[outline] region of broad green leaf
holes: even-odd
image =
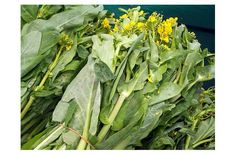
[[[130,98],[126,100],[125,101],[113,123],[112,128],[112,130],[117,131],[119,130],[129,123],[132,118],[142,105],[143,104],[144,96],[139,92],[137,92]]]
[[[188,76],[190,69],[196,65],[200,62],[204,60],[203,59],[202,55],[198,52],[191,52],[193,53],[189,53],[186,58],[182,70],[180,77],[179,84],[184,87],[184,86],[188,84],[189,80],[188,81]]]
[[[140,50],[139,49],[136,49],[130,54],[130,58],[129,56],[128,61],[130,69],[131,71],[133,69],[137,61],[138,57],[140,53]]]
[[[93,45],[92,50],[92,56],[99,59],[107,65],[114,74],[114,72],[115,66],[113,62],[114,62],[115,56],[114,44],[113,40],[113,36],[108,34],[103,34],[99,35],[96,35],[92,36]]]
[[[166,82],[164,83],[160,86],[160,87],[158,91],[158,94],[157,95],[153,95],[151,99],[150,104],[151,105],[162,102],[176,96],[181,93],[182,87],[177,84],[170,82]]]
[[[110,136],[104,141],[95,145],[96,148],[101,149],[106,149],[104,150],[112,149],[116,149],[115,147],[125,139],[128,137],[126,136],[134,132],[137,129],[133,126],[135,126],[145,113],[146,111],[147,103],[144,102],[141,107],[140,107],[138,111],[136,111],[136,112],[131,119],[129,124],[117,132]]]
[[[158,150],[163,149],[164,149],[164,147],[168,145],[172,148],[174,147],[175,143],[175,142],[171,137],[167,136],[162,136],[164,137],[161,137],[155,141],[154,141],[150,147],[152,149],[160,149]]]
[[[171,51],[162,52],[160,56],[161,62],[160,60],[160,64],[166,63],[165,62],[175,58],[177,57],[184,56],[191,52],[190,50],[169,50]]]
[[[36,5],[21,5],[21,18],[28,23],[29,22],[30,22],[36,19],[37,17],[38,10],[38,6]]]
[[[94,71],[94,62],[91,57],[86,65],[72,81],[68,86],[63,95],[61,100],[56,107],[53,113],[53,121],[60,122],[65,122],[66,112],[72,99],[77,103],[78,107],[76,111],[73,116],[72,120],[70,122],[69,127],[73,128],[81,132],[91,132],[89,133],[93,135],[95,134],[97,130],[98,118],[100,110],[101,94],[99,81],[98,81]],[[83,131],[86,124],[89,124],[89,129],[85,129],[88,130],[90,131]]]
[[[155,42],[151,35],[151,31],[149,34],[149,39],[150,49],[151,59],[149,59],[153,62],[158,62],[159,58],[159,54],[158,47],[157,47]]]
[[[124,149],[126,146],[135,144],[139,144],[141,140],[147,136],[158,124],[160,116],[162,115],[164,111],[168,111],[172,109],[175,106],[173,105],[169,105],[164,103],[160,103],[152,106],[149,106],[143,119],[141,123],[128,134],[125,137],[120,143],[124,143],[120,146],[119,145],[121,144],[116,144],[118,145],[114,148],[117,149]],[[148,100],[145,101],[147,101],[146,103],[148,104]]]
[[[65,123],[66,127],[71,120],[76,110],[77,106],[76,102],[73,100],[72,100],[69,105],[65,118]]]
[[[194,81],[188,86],[188,90],[189,89],[198,82],[203,81],[207,81],[213,79],[215,76],[215,66],[213,65],[209,65],[207,66],[203,66],[205,67],[199,66],[196,68],[196,77]]]
[[[95,66],[95,73],[97,77],[102,83],[105,82],[109,81],[115,78],[114,74],[112,72],[108,66],[103,62],[102,61],[98,61],[97,63],[96,61],[94,68]]]
[[[83,59],[86,59],[88,57],[89,53],[89,52],[86,48],[81,45],[78,45],[78,49],[77,52],[79,57]]]
[[[22,33],[23,35],[35,30],[39,31],[43,31],[53,29],[59,30],[60,31],[71,28],[81,26],[84,24],[88,23],[88,22],[93,20],[103,8],[101,6],[95,7],[91,5],[82,5],[75,8],[76,9],[67,10],[57,14],[53,15],[50,19],[46,20],[38,19],[28,24],[25,24],[22,30]]]
[[[151,69],[151,66],[149,72],[149,76],[148,80],[153,83],[157,83],[161,81],[162,80],[162,76],[167,70],[167,64],[164,64],[158,67],[159,68]]]
[[[59,38],[59,33],[55,31],[50,31],[42,33],[37,31],[34,31],[22,37],[21,50],[21,77],[22,77],[28,73],[30,71],[37,65],[49,54],[52,47],[56,45]]]
[[[73,60],[68,64],[67,64],[63,70],[62,71],[62,72],[69,71],[74,71],[78,69],[81,63],[81,61],[77,60]]]
[[[211,79],[214,78],[215,74],[215,66],[213,65],[207,65],[209,66],[200,67],[200,66],[196,68],[196,73],[197,77],[196,80],[199,81],[206,81]]]

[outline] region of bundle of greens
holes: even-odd
[[[215,134],[214,121],[215,102],[214,97],[214,87],[207,90],[203,90],[203,82],[214,78],[214,55],[206,49],[202,50],[193,32],[188,32],[185,25],[177,23],[178,18],[163,19],[162,15],[155,12],[148,15],[139,7],[126,10],[120,9],[124,14],[116,19],[114,14],[103,9],[103,6],[91,6],[45,5],[41,6],[23,5],[21,9],[22,26],[21,33],[21,135],[22,149],[38,149],[53,150],[76,149],[80,150],[101,149],[214,149]]]

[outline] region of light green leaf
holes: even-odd
[[[38,6],[36,5],[22,5],[21,8],[21,16],[23,20],[27,22],[27,23],[32,21],[36,19],[37,17],[38,10]]]
[[[66,116],[66,112],[69,106],[70,101],[73,99],[77,103],[78,107],[76,111],[73,116],[72,120],[70,122],[69,127],[73,128],[81,132],[82,133],[86,132],[87,136],[89,131],[93,136],[96,133],[97,129],[98,118],[100,110],[101,94],[100,88],[100,84],[95,74],[94,69],[94,62],[91,57],[90,57],[89,61],[79,73],[72,81],[68,86],[61,100],[56,107],[53,113],[53,121],[62,122],[64,121]],[[86,129],[83,128],[86,126],[90,127]]]
[[[159,54],[158,47],[157,48],[156,44],[151,35],[151,31],[149,34],[149,39],[150,49],[151,59],[149,59],[153,62],[158,62],[159,58]]]
[[[114,74],[112,72],[108,66],[104,63],[102,61],[98,61],[97,63],[96,61],[94,68],[95,66],[95,73],[97,77],[102,83],[105,82],[109,81],[115,78]]]
[[[158,91],[159,93],[157,95],[153,95],[151,99],[150,104],[151,105],[162,102],[166,100],[176,96],[176,95],[180,94],[180,93],[182,89],[182,87],[177,84],[170,82],[167,82],[163,83],[160,87]]]
[[[49,54],[52,47],[55,46],[58,41],[59,37],[59,33],[55,31],[48,31],[43,33],[36,31],[34,31],[22,37],[21,50],[21,77],[22,77],[28,73],[30,71],[37,65]]]
[[[59,30],[60,31],[71,28],[81,26],[84,24],[88,23],[88,22],[93,20],[103,8],[100,6],[96,7],[91,5],[81,5],[73,9],[64,11],[60,13],[54,15],[48,20],[37,19],[32,22],[28,24],[25,24],[22,30],[22,33],[23,35],[35,30],[42,31],[53,29]]]
[[[115,57],[114,44],[113,40],[113,36],[108,34],[102,34],[100,35],[96,35],[92,36],[93,45],[92,50],[92,56],[99,59],[107,65],[114,74],[115,65],[113,64]]]

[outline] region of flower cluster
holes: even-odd
[[[172,29],[172,28],[176,23],[178,19],[176,16],[176,18],[172,18],[172,17],[164,21],[160,24],[158,25],[158,29],[157,29],[159,36],[160,34],[160,39],[161,41],[165,41],[167,44],[169,41],[169,37],[173,30]]]
[[[144,32],[146,35],[151,31],[155,40],[155,41],[159,47],[164,49],[167,50],[169,49],[169,44],[172,32],[173,32],[173,27],[178,24],[177,23],[178,18],[176,16],[175,18],[171,17],[165,20],[161,19],[163,18],[159,13],[155,12],[154,12],[147,18],[145,18],[146,14],[145,12],[138,7],[139,8],[133,8],[126,11],[124,12],[126,13],[117,18],[112,17],[110,18],[104,18],[104,19],[101,24],[103,28],[107,30],[110,34],[117,33],[125,35],[130,35],[134,33],[138,34]]]
[[[68,34],[67,36],[67,34],[63,32],[64,33],[61,33],[59,41],[59,44],[65,48],[66,50],[67,51],[71,49],[73,45],[73,41],[69,36]]]

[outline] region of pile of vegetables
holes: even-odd
[[[21,10],[21,145],[22,149],[64,150],[131,149],[215,149],[215,103],[214,86],[207,89],[203,89],[203,82],[214,79],[214,55],[206,49],[202,50],[194,33],[189,31],[185,25],[179,24],[177,16],[166,19],[158,12],[146,13],[139,7],[126,10],[120,9],[124,14],[117,18],[114,13],[104,10],[103,6],[89,5],[22,5]]]

